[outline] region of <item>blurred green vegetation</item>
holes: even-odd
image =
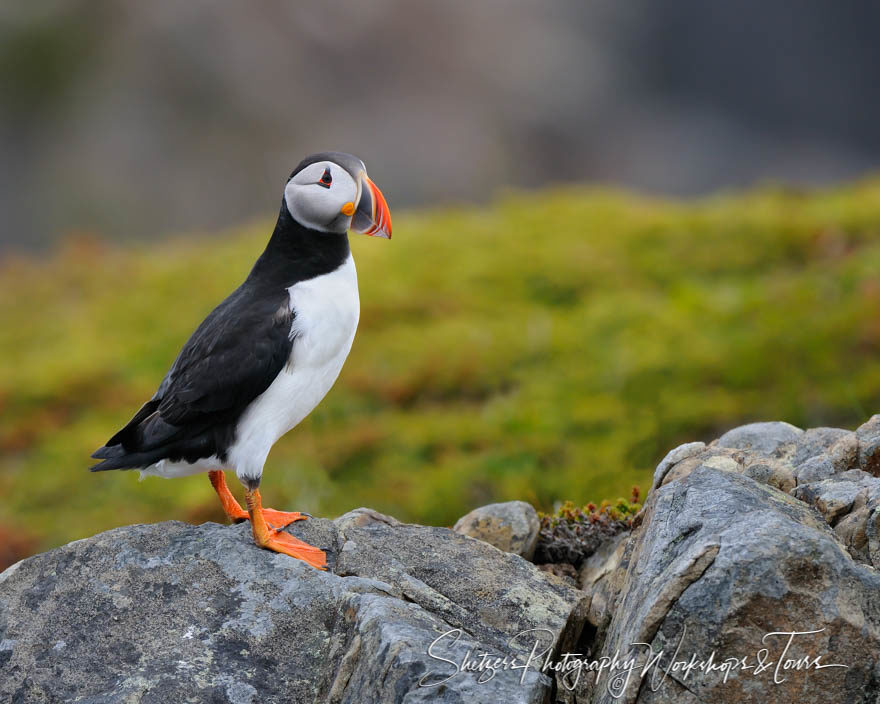
[[[547,511],[560,499],[578,502],[628,495],[632,484],[649,485],[652,468],[668,449],[686,440],[711,439],[730,426],[753,420],[782,419],[801,426],[858,425],[880,402],[880,179],[832,190],[805,192],[774,188],[680,203],[579,187],[504,195],[490,206],[395,214],[392,242],[351,237],[361,284],[362,321],[349,359],[336,386],[309,419],[279,442],[269,457],[263,483],[266,505],[332,516],[364,504],[406,520],[448,525],[474,506],[497,500],[524,499]],[[5,259],[0,280],[0,533],[30,536],[40,550],[122,524],[170,519],[223,519],[206,477],[138,482],[136,472],[89,474],[90,456],[154,391],[179,348],[204,315],[242,280],[267,240],[272,223],[264,222],[224,234],[117,247],[84,239],[70,240],[52,256]]]

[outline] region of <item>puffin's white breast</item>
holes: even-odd
[[[238,422],[235,441],[228,454],[229,463],[239,477],[259,478],[268,453],[274,443],[310,413],[329,391],[339,374],[352,345],[359,317],[359,298],[354,260],[350,254],[346,261],[333,272],[300,282],[289,288],[290,307],[294,314],[290,332],[293,343],[288,363],[268,388],[249,405]]]

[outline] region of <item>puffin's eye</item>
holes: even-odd
[[[318,184],[328,189],[332,183],[332,177],[329,168],[325,168],[325,170]]]

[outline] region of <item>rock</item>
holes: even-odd
[[[793,464],[797,466],[816,456],[824,453],[837,443],[844,439],[852,445],[854,451],[857,447],[857,440],[855,435],[852,431],[836,428],[821,427],[807,430],[797,437],[793,459]]]
[[[593,644],[594,657],[634,657],[644,665],[646,649],[632,643],[649,643],[653,653],[664,652],[656,681],[641,680],[638,673],[615,681],[607,675],[596,686],[595,675],[586,673],[576,692],[577,700],[596,704],[704,702],[719,704],[757,702],[787,703],[872,702],[880,695],[880,615],[880,574],[853,561],[824,520],[808,506],[785,493],[740,474],[700,465],[687,476],[663,486],[649,496],[641,525],[634,531],[620,566],[625,572],[608,631]],[[725,683],[723,671],[672,669],[662,678],[672,656],[677,661],[704,660],[712,654],[716,667],[727,658],[747,658],[753,669],[762,648],[768,648],[769,668],[764,671],[733,669]],[[773,664],[781,657],[788,636],[768,636],[768,632],[819,631],[795,636],[786,658],[819,657],[821,664],[846,666],[783,671],[775,684]]]
[[[865,506],[853,511],[841,519],[834,527],[834,531],[853,558],[866,564],[872,564],[868,550],[867,523],[870,513],[869,507]]]
[[[841,436],[825,451],[824,456],[830,460],[837,473],[846,471],[852,468],[856,468],[858,464],[858,460],[859,442],[857,434],[853,432],[849,432]]]
[[[834,528],[834,532],[855,560],[880,568],[880,554],[871,550],[872,543],[869,534],[876,531],[876,523],[880,514],[877,509],[880,504],[880,479],[858,469],[852,469],[823,480],[800,485],[791,494],[816,508]]]
[[[795,466],[795,477],[798,485],[822,480],[857,466],[859,441],[856,433],[832,428],[819,428],[806,431],[797,444],[793,459]]]
[[[537,565],[538,569],[557,578],[562,580],[573,587],[577,587],[578,583],[578,572],[571,563],[563,562],[561,563],[546,563]]]
[[[875,568],[880,569],[880,501],[874,500],[867,504],[866,509],[867,513],[865,527],[865,532],[867,540],[867,557],[869,561]]]
[[[854,510],[865,506],[870,499],[880,498],[880,479],[855,468],[821,481],[800,485],[791,494],[808,504],[816,507],[830,525],[834,525],[842,517]]]
[[[723,447],[713,444],[697,454],[688,457],[668,469],[660,484],[665,485],[684,478],[696,469],[702,467],[743,474],[763,483],[787,492],[796,486],[795,469],[785,457],[773,458],[757,453]]]
[[[438,687],[420,687],[422,677],[437,681],[455,673],[454,666],[427,653],[436,640],[434,655],[460,662],[467,652],[527,657],[535,640],[512,638],[527,629],[543,629],[541,638],[557,650],[573,648],[586,618],[586,595],[543,573],[524,560],[445,529],[410,525],[362,508],[332,521],[316,518],[294,524],[290,530],[304,540],[327,548],[332,570],[320,573],[299,561],[254,547],[247,524],[225,527],[214,524],[195,526],[173,522],[116,529],[19,562],[0,575],[0,700],[24,704],[53,701],[124,702],[418,702],[545,702],[553,685],[549,676],[536,671],[498,670],[490,680],[478,683],[479,673],[462,672]]]
[[[689,457],[679,462],[666,472],[660,485],[664,485],[684,478],[699,467],[705,466],[726,471],[741,472],[743,467],[737,459],[742,457],[742,453],[732,450],[707,447],[704,451]]]
[[[788,493],[796,487],[797,483],[794,469],[789,462],[782,460],[748,457],[743,465],[743,474],[759,482]]]
[[[874,416],[856,430],[856,435],[858,439],[858,467],[875,476],[880,476],[880,414]]]
[[[679,446],[668,452],[655,469],[651,490],[652,491],[662,484],[668,472],[676,465],[687,459],[703,452],[707,448],[704,442],[691,442]]]
[[[538,539],[540,523],[536,510],[528,503],[521,500],[486,505],[473,510],[458,520],[452,529],[457,533],[481,540],[506,552],[517,554],[528,560],[532,559]]]
[[[740,426],[729,431],[716,441],[717,447],[746,450],[768,457],[778,456],[780,449],[787,445],[795,443],[805,431],[784,422],[759,422]]]
[[[603,543],[582,565],[578,577],[580,587],[591,596],[587,619],[594,627],[605,629],[610,621],[617,596],[622,586],[622,579],[625,573],[620,567],[630,536],[626,533],[622,533]]]
[[[785,492],[793,491],[799,484],[816,482],[846,471],[857,464],[859,442],[856,433],[838,428],[817,428],[803,431],[786,423],[755,423],[733,429],[708,446],[701,443],[689,443],[670,452],[655,470],[652,490],[685,477],[699,467],[706,467],[739,473]]]
[[[836,471],[834,464],[829,458],[822,454],[808,459],[795,469],[794,477],[797,485],[816,482],[832,477]]]

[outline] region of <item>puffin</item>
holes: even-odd
[[[91,457],[101,460],[90,471],[137,469],[144,475],[174,478],[206,472],[228,518],[236,522],[249,519],[256,546],[295,557],[318,569],[326,569],[326,552],[283,531],[286,526],[310,514],[263,508],[259,488],[265,462],[274,443],[303,420],[325,396],[335,382],[350,351],[358,324],[360,307],[356,271],[348,239],[348,230],[390,240],[392,231],[390,214],[385,197],[368,176],[364,163],[356,157],[342,152],[321,152],[303,159],[291,174],[284,189],[279,216],[269,242],[244,281],[206,317],[183,346],[152,398]],[[233,470],[245,489],[246,511],[236,500],[225,481],[226,470]]]

